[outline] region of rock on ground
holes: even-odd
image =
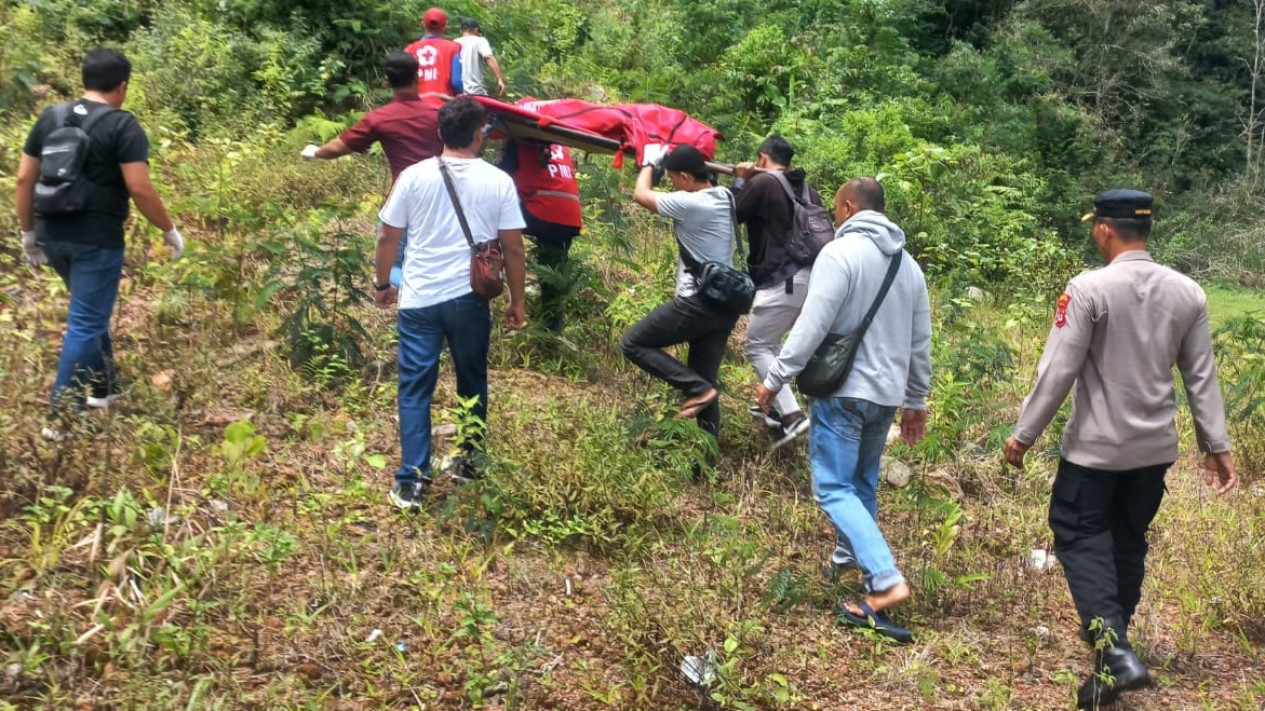
[[[908,485],[912,477],[912,471],[910,467],[902,462],[894,458],[886,456],[882,458],[880,468],[880,478],[884,481],[898,488],[902,488]]]

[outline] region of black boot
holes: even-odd
[[[1143,688],[1151,685],[1151,678],[1146,667],[1137,656],[1128,641],[1121,641],[1095,652],[1098,661],[1095,667],[1095,672],[1082,684],[1077,695],[1077,709],[1090,709],[1104,707],[1113,704],[1123,692]]]

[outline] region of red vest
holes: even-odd
[[[451,84],[451,75],[453,60],[460,54],[461,46],[456,42],[440,37],[424,37],[408,46],[404,51],[416,57],[419,65],[418,80],[418,93],[434,92],[452,96],[456,94]]]
[[[543,145],[519,141],[517,146],[518,154],[518,170],[512,177],[520,197],[529,213],[538,220],[575,228],[582,228],[582,213],[574,167],[568,147],[556,144],[547,147]]]

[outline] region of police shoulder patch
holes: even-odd
[[[1068,306],[1071,300],[1071,296],[1068,292],[1064,292],[1058,299],[1055,320],[1055,326],[1061,328],[1065,326],[1067,322],[1067,312]]]

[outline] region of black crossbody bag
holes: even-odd
[[[849,376],[860,344],[890,289],[901,264],[903,250],[893,255],[880,290],[860,326],[848,334],[828,334],[797,378],[796,382],[800,392],[807,396],[816,398],[829,397],[841,388]]]
[[[699,295],[717,308],[740,316],[749,313],[753,304],[756,290],[752,279],[747,273],[720,262],[698,260],[678,237],[677,242],[682,261],[688,272],[696,279]],[[732,193],[728,192],[733,233],[740,259],[746,259],[736,215],[736,207]]]

